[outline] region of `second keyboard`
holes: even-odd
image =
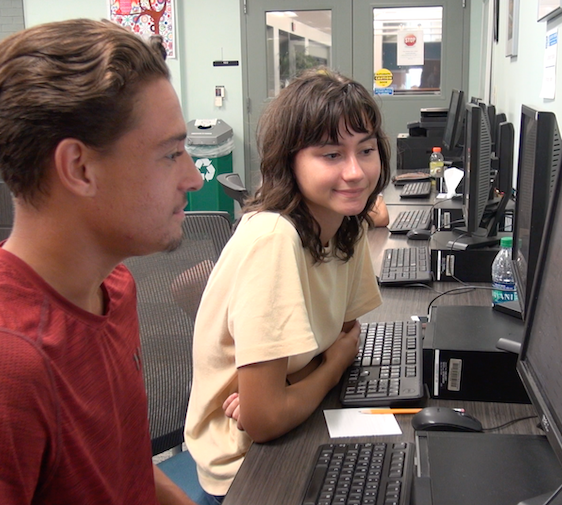
[[[405,247],[403,248],[396,248],[386,249],[383,254],[383,261],[379,278],[381,285],[403,285],[415,283],[427,283],[433,280],[431,269],[431,261],[430,252],[428,247]]]
[[[432,218],[430,209],[414,209],[410,210],[401,211],[391,224],[388,227],[389,231],[394,234],[404,234],[413,229],[430,229]]]
[[[426,198],[430,196],[432,187],[430,181],[426,181],[424,182],[414,182],[405,184],[400,194],[400,198]]]

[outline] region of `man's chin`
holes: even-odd
[[[180,236],[179,238],[172,240],[174,241],[169,242],[168,246],[165,248],[165,252],[172,252],[176,250],[180,247],[182,243],[183,237]]]

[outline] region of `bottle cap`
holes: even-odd
[[[513,243],[513,239],[512,236],[505,236],[500,238],[500,245],[503,249],[504,248],[512,247]]]
[[[441,152],[441,147],[433,147],[433,152]]]

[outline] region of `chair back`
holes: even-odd
[[[249,193],[243,184],[240,177],[237,173],[225,173],[217,175],[217,180],[221,185],[226,195],[232,198],[238,202],[241,207],[243,206],[244,202],[248,197]]]
[[[192,378],[192,350],[194,318],[205,285],[211,270],[232,232],[228,212],[193,212],[187,212],[183,225],[183,240],[181,246],[173,252],[162,252],[147,256],[130,258],[124,261],[136,280],[141,344],[143,360],[143,370],[148,399],[149,421],[153,455],[181,445],[183,441],[183,431]]]

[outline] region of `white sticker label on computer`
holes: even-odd
[[[455,359],[451,358],[449,361],[449,369],[447,389],[450,391],[460,391],[461,383],[462,361],[461,359]]]
[[[446,257],[445,263],[446,265],[445,270],[446,276],[451,277],[455,276],[455,256],[452,254],[448,254]]]

